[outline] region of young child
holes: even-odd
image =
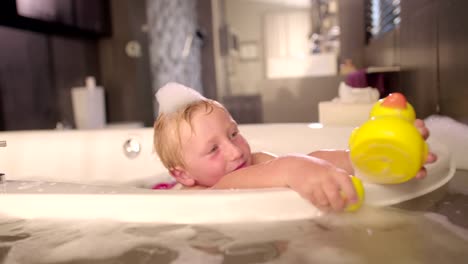
[[[160,108],[159,115],[154,125],[154,146],[162,162],[169,172],[184,189],[200,189],[211,188],[215,189],[288,187],[296,191],[303,197],[322,210],[341,211],[347,206],[356,202],[357,198],[351,179],[353,171],[347,150],[318,151],[303,155],[287,155],[278,157],[272,154],[263,152],[251,153],[249,144],[241,134],[235,121],[228,112],[219,102],[205,98],[194,90],[176,83],[170,83],[159,89],[156,95]],[[423,122],[419,120],[416,124],[425,138],[429,135]],[[435,162],[435,156],[430,154],[427,162]],[[417,177],[421,178],[426,175],[423,168]]]

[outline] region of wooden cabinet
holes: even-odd
[[[108,33],[108,0],[85,1],[79,0],[1,0],[0,5],[0,60],[0,130],[52,129],[56,127],[57,122],[64,122],[69,125],[74,124],[70,92],[70,88],[76,86],[82,86],[86,76],[93,75],[100,81],[98,38]]]
[[[74,122],[70,91],[70,87],[83,86],[85,76],[92,75],[99,79],[99,66],[97,44],[95,40],[80,40],[56,36],[50,36],[34,32],[0,26],[0,77],[0,130],[52,129],[56,127],[57,122],[62,122],[72,126]]]
[[[437,113],[452,117],[468,124],[468,90],[466,86],[468,79],[466,72],[468,65],[468,55],[465,51],[468,44],[468,21],[465,16],[468,4],[465,0],[448,0],[444,1],[424,0],[411,1],[406,0],[402,2],[402,17],[400,42],[401,54],[401,65],[403,70],[401,77],[404,91],[415,106],[419,116],[424,117]]]
[[[0,3],[0,25],[2,25],[49,34],[65,35],[69,36],[91,38],[109,34],[110,33],[109,14],[109,0],[96,0],[92,1],[72,0],[2,0]]]
[[[400,46],[400,63],[402,70],[400,77],[402,90],[414,106],[418,116],[423,118],[435,113],[438,111],[438,74],[437,70],[438,66],[437,37],[437,11],[436,4],[431,1],[419,1],[423,4],[417,8],[413,8],[414,3],[411,1],[402,1],[401,5]]]
[[[103,0],[95,1],[97,0],[89,1],[75,0],[74,2],[75,26],[82,30],[94,32],[101,34],[109,35],[111,30],[110,26],[109,3],[107,0]]]
[[[98,54],[96,40],[78,40],[56,36],[52,36],[0,26],[0,50],[0,130],[49,129],[54,129],[58,121],[72,126],[74,122],[70,91],[72,87],[84,85],[84,76],[93,75],[100,81]]]
[[[54,23],[71,26],[74,26],[73,11],[73,1],[67,0],[38,0],[34,1],[28,0],[15,0],[16,6],[16,15],[20,17],[32,19],[47,22]]]
[[[440,96],[440,112],[441,114],[453,117],[468,124],[468,76],[467,72],[468,66],[468,54],[466,50],[468,46],[468,21],[466,12],[468,9],[468,2],[464,0],[447,0],[438,2],[438,7],[439,13],[438,17],[439,59],[439,74]]]
[[[63,122],[71,126],[74,122],[70,90],[74,86],[82,86],[85,77],[91,75],[95,76],[99,85],[103,85],[105,89],[107,118],[107,122],[141,122],[150,127],[154,121],[153,106],[153,97],[149,59],[147,33],[141,31],[142,25],[146,23],[146,13],[145,1],[116,0],[112,2],[112,10],[104,5],[107,1],[67,0],[32,0],[28,2],[51,2],[61,11],[50,17],[65,23],[69,22],[66,2],[73,3],[76,12],[72,21],[82,29],[73,31],[77,34],[70,36],[70,26],[65,24],[68,34],[62,34],[42,28],[34,28],[0,25],[0,88],[0,130],[51,129],[56,127],[57,122]],[[106,25],[99,22],[101,12],[112,12],[113,23],[119,31],[111,36],[102,38],[95,34],[81,34],[85,32],[98,32]],[[125,45],[132,39],[141,43],[143,54],[142,58],[131,58],[125,52]],[[0,22],[5,22],[3,5],[11,0],[1,0],[0,5]],[[93,15],[97,19],[90,19]]]
[[[0,129],[5,130],[22,130],[29,129],[50,128],[55,127],[55,123],[58,119],[57,115],[55,90],[50,79],[52,74],[48,56],[48,41],[46,37],[40,34],[12,29],[4,27],[0,27],[0,36],[2,40],[0,44],[0,111],[1,119]]]

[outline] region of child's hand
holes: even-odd
[[[425,140],[429,137],[429,131],[425,125],[424,121],[419,119],[417,119],[414,124],[421,134]],[[426,162],[426,164],[434,163],[437,159],[437,157],[434,153],[430,152],[427,157]],[[427,171],[425,167],[422,167],[420,171],[417,173],[416,178],[417,179],[422,179],[426,177],[427,175]]]
[[[296,159],[290,167],[291,169],[286,178],[286,184],[292,189],[298,192],[301,196],[309,201],[323,211],[341,211],[350,204],[357,202],[357,196],[349,174],[345,171],[340,169],[328,162],[317,158],[309,157],[295,156]]]

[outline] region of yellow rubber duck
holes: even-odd
[[[371,183],[384,184],[397,184],[405,182],[413,178],[424,164],[428,154],[428,147],[425,141],[417,129],[414,125],[415,118],[415,113],[414,108],[410,105],[402,94],[398,93],[393,93],[386,97],[376,102],[370,112],[370,119],[352,132],[349,142],[350,154],[350,158],[355,170],[355,174],[360,178]]]

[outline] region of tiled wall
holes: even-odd
[[[201,42],[195,35],[197,28],[197,22],[196,1],[178,0],[147,0],[147,10],[150,45],[150,57],[153,82],[153,92],[166,83],[171,81],[175,81],[191,87],[202,92],[201,77],[201,61],[200,56]],[[155,104],[155,111],[159,107]]]

